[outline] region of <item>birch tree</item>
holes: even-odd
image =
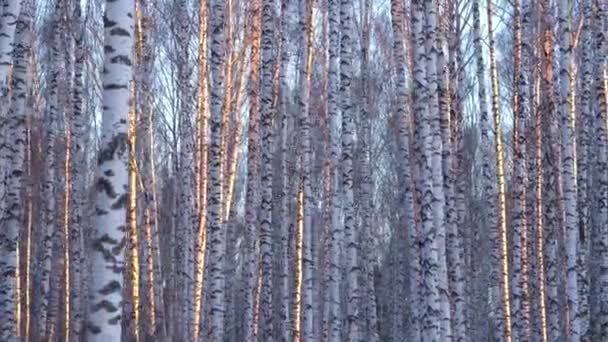
[[[340,305],[341,301],[340,282],[342,275],[341,250],[344,232],[344,228],[340,221],[340,209],[341,205],[339,187],[339,158],[341,151],[340,136],[341,120],[339,100],[340,81],[339,77],[340,47],[340,4],[338,0],[328,0],[329,37],[328,50],[329,59],[328,70],[328,108],[330,144],[330,189],[331,193],[330,202],[330,237],[327,246],[329,268],[326,272],[324,289],[326,297],[327,315],[324,319],[324,331],[323,336],[327,341],[336,342],[341,340],[341,314]]]
[[[29,46],[27,35],[30,28],[30,13],[24,13],[20,19],[15,41],[13,75],[11,83],[12,93],[7,119],[5,143],[9,150],[6,161],[9,168],[3,180],[5,203],[3,215],[3,231],[0,237],[0,266],[3,276],[0,282],[0,338],[9,341],[17,340],[19,333],[18,323],[19,319],[16,312],[17,290],[18,244],[19,233],[24,229],[21,218],[24,212],[23,204],[20,198],[24,185],[25,163],[26,155],[25,146],[27,133],[25,103],[26,105],[28,61],[27,57]],[[3,20],[12,13],[8,12],[3,15]],[[11,9],[11,3],[9,3],[9,12]],[[8,29],[3,25],[3,29]],[[12,42],[10,42],[12,52]]]
[[[209,265],[208,280],[210,296],[210,317],[209,315],[211,333],[210,338],[214,341],[222,341],[224,337],[225,291],[224,292],[225,280],[224,270],[225,266],[225,260],[226,232],[223,228],[221,217],[222,196],[221,167],[221,111],[223,87],[222,61],[225,55],[223,46],[224,34],[224,6],[222,1],[212,0],[210,4],[210,11],[208,16],[210,33],[210,51],[211,55],[210,62],[210,118],[209,123],[210,130],[209,157],[209,186],[207,223],[208,231]]]
[[[87,339],[93,341],[120,340],[121,332],[120,320],[121,314],[122,286],[123,248],[125,241],[126,204],[128,183],[127,142],[129,103],[129,85],[132,70],[133,22],[134,3],[130,0],[120,0],[107,3],[104,17],[106,22],[105,29],[105,52],[104,65],[106,72],[103,79],[103,99],[104,107],[102,129],[102,141],[97,159],[96,200],[96,227],[97,235],[93,260],[93,296],[90,308]]]
[[[581,332],[581,324],[579,307],[577,263],[577,248],[579,236],[577,227],[579,223],[577,206],[576,155],[575,105],[574,101],[575,83],[574,58],[572,51],[573,47],[571,34],[570,1],[566,0],[560,0],[558,4],[559,52],[559,103],[558,110],[560,115],[561,125],[562,151],[561,158],[562,186],[564,199],[565,219],[565,241],[567,276],[566,292],[568,313],[568,332],[567,338],[572,341],[579,341]]]

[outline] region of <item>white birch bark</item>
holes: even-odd
[[[341,205],[339,187],[339,168],[338,164],[341,151],[340,139],[341,125],[341,119],[339,103],[339,90],[340,84],[339,75],[340,31],[339,0],[329,0],[328,5],[328,19],[329,33],[328,52],[329,56],[328,73],[328,104],[330,147],[330,169],[329,173],[330,181],[330,235],[327,247],[329,268],[325,275],[325,293],[327,300],[327,318],[325,316],[324,337],[327,341],[334,342],[341,341],[342,336],[341,303],[341,281],[342,277],[341,246],[344,234],[344,227],[340,220],[340,211]]]
[[[593,25],[592,0],[586,0],[582,2],[583,21],[581,45],[581,65],[582,77],[580,103],[577,119],[577,158],[576,162],[578,191],[577,204],[579,215],[579,240],[577,260],[578,286],[580,301],[581,335],[581,339],[586,340],[591,339],[589,291],[590,281],[588,272],[590,245],[590,226],[591,222],[590,207],[591,200],[590,195],[590,170],[589,166],[591,142],[593,100],[592,99],[593,71]]]
[[[255,310],[255,291],[257,282],[259,253],[258,244],[259,235],[258,226],[258,211],[260,207],[260,176],[259,172],[260,158],[260,96],[260,57],[262,9],[262,0],[256,0],[252,5],[250,15],[253,19],[252,27],[251,62],[249,99],[250,97],[249,123],[247,161],[247,189],[245,207],[245,215],[247,235],[245,239],[246,247],[244,276],[245,282],[243,290],[245,315],[244,338],[251,341],[257,340],[255,325],[258,316]]]
[[[529,40],[531,36],[531,7],[528,0],[517,0],[515,4],[516,18],[516,50],[518,55],[515,59],[517,74],[515,75],[516,95],[514,143],[514,150],[513,217],[512,222],[514,234],[512,246],[513,264],[512,272],[513,276],[512,293],[513,318],[512,325],[514,339],[529,339],[531,332],[530,327],[529,276],[528,234],[529,226],[526,208],[527,196],[527,189],[529,185],[528,175],[527,138],[527,127],[531,113],[531,102],[529,77],[531,70],[529,66],[531,59],[531,48]]]
[[[292,118],[289,112],[289,86],[290,76],[288,72],[291,61],[291,47],[290,40],[287,34],[292,26],[292,12],[294,7],[291,0],[281,0],[281,41],[280,82],[280,106],[281,118],[280,122],[281,138],[281,199],[280,208],[281,216],[279,232],[280,245],[279,249],[280,263],[279,281],[280,293],[279,298],[280,302],[279,311],[279,320],[277,328],[280,332],[279,341],[284,342],[290,341],[292,337],[291,330],[291,317],[290,300],[292,296],[290,281],[291,265],[290,258],[290,229],[294,221],[289,209],[292,201],[291,195],[291,185],[290,178],[292,174],[288,168],[289,152],[289,126]]]
[[[596,95],[598,99],[598,111],[594,120],[598,123],[597,141],[599,152],[598,164],[599,176],[599,183],[597,229],[599,235],[598,252],[600,260],[599,275],[599,306],[597,322],[599,336],[608,336],[608,56],[608,4],[601,0],[596,2],[596,12],[595,29],[596,37],[595,80]]]
[[[297,99],[300,111],[299,122],[300,133],[299,138],[301,154],[302,192],[302,207],[303,211],[302,224],[302,278],[301,301],[301,323],[300,332],[302,342],[311,342],[315,340],[313,325],[314,321],[314,307],[313,303],[314,293],[314,263],[312,249],[313,240],[312,235],[312,220],[313,198],[311,182],[312,153],[311,144],[311,136],[312,112],[310,108],[311,80],[313,69],[313,58],[314,14],[314,1],[309,0],[301,2],[302,11],[299,19],[298,30],[301,35],[300,41],[304,44],[302,58],[300,62],[300,77],[302,84]]]
[[[209,257],[208,290],[210,294],[209,307],[210,313],[209,318],[211,333],[207,336],[213,341],[223,341],[225,333],[224,327],[225,303],[225,284],[226,280],[224,275],[226,252],[226,232],[221,221],[222,195],[221,162],[221,111],[224,79],[222,65],[225,56],[224,41],[224,1],[214,0],[210,2],[210,11],[208,16],[210,33],[210,122],[209,167],[209,187],[207,224]]]
[[[0,89],[2,92],[1,96],[6,96],[9,84],[8,84],[14,57],[15,37],[16,25],[23,0],[6,0],[4,4],[2,14],[0,17]]]
[[[391,0],[391,20],[393,35],[393,50],[397,79],[397,93],[398,99],[397,116],[399,127],[399,147],[403,187],[404,206],[403,210],[404,218],[404,229],[407,235],[408,247],[410,248],[408,270],[412,277],[410,281],[410,289],[409,310],[411,317],[408,337],[415,341],[420,339],[420,319],[421,309],[418,304],[420,295],[419,288],[420,265],[418,235],[414,218],[414,205],[413,178],[411,173],[410,130],[411,113],[409,113],[410,100],[408,94],[406,75],[406,61],[404,41],[404,14],[402,1]],[[399,312],[399,316],[405,312]]]
[[[577,200],[576,155],[575,98],[575,81],[574,56],[572,52],[571,21],[571,2],[567,0],[560,0],[558,4],[559,52],[559,104],[558,109],[561,121],[562,153],[561,159],[562,167],[562,186],[564,198],[566,267],[567,271],[566,293],[568,316],[568,341],[579,341],[581,332],[580,303],[578,294],[577,263],[578,242],[579,238]]]
[[[420,125],[421,153],[421,168],[420,173],[422,194],[421,195],[421,222],[422,228],[421,239],[421,248],[422,296],[425,300],[424,308],[421,313],[421,339],[427,341],[441,341],[441,309],[439,287],[439,279],[440,267],[438,261],[439,255],[436,227],[434,223],[432,164],[433,137],[431,131],[432,118],[429,111],[430,106],[429,102],[430,98],[426,65],[427,57],[425,46],[425,7],[422,1],[413,2],[413,16],[412,21],[413,27],[414,49],[414,110],[418,125]]]
[[[263,0],[261,11],[261,40],[260,91],[261,143],[261,183],[262,191],[261,195],[260,226],[261,280],[259,317],[260,321],[260,340],[270,342],[274,341],[273,312],[273,272],[274,264],[272,219],[273,199],[273,167],[274,137],[273,120],[275,116],[275,107],[273,103],[273,75],[274,55],[273,48],[275,11],[275,0]]]
[[[15,36],[13,75],[11,84],[12,92],[11,104],[8,111],[5,142],[9,151],[7,155],[8,171],[3,180],[5,206],[2,214],[3,228],[0,234],[0,271],[2,275],[0,282],[0,339],[7,341],[17,341],[19,330],[16,308],[17,294],[18,241],[19,233],[25,228],[21,219],[24,211],[21,195],[24,189],[24,183],[27,133],[25,104],[26,105],[28,61],[27,56],[29,48],[28,36],[30,25],[29,14],[20,16],[19,28]]]
[[[340,4],[340,28],[341,32],[340,43],[340,89],[342,120],[342,158],[341,162],[343,194],[342,202],[344,209],[344,220],[346,271],[347,288],[346,293],[347,319],[347,335],[349,341],[357,341],[361,340],[360,303],[361,296],[359,282],[360,273],[359,260],[359,238],[360,230],[357,224],[354,211],[353,172],[354,137],[355,131],[351,84],[353,75],[352,66],[352,43],[353,36],[352,21],[353,9],[350,1],[342,0]]]
[[[105,26],[105,50],[103,86],[103,98],[102,141],[97,159],[96,200],[96,231],[95,252],[93,257],[92,302],[89,308],[87,340],[92,342],[99,341],[119,340],[121,336],[122,273],[124,260],[123,251],[125,243],[127,191],[128,187],[128,154],[127,143],[129,100],[129,86],[132,76],[132,55],[134,22],[133,17],[134,4],[132,0],[115,0],[107,3],[104,16]]]

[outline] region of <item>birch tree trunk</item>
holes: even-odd
[[[8,0],[4,2],[2,14],[0,18],[0,90],[2,91],[1,96],[7,96],[10,75],[13,65],[15,42],[15,35],[18,18],[23,0]]]
[[[280,206],[281,218],[279,233],[280,246],[279,249],[279,256],[281,260],[279,277],[280,289],[279,323],[277,328],[281,333],[280,338],[280,342],[287,342],[292,339],[291,328],[291,322],[292,312],[290,308],[291,289],[290,284],[291,263],[289,259],[290,254],[290,229],[294,221],[289,209],[293,198],[290,198],[291,190],[290,176],[292,175],[288,168],[289,153],[288,149],[289,131],[289,125],[291,120],[291,116],[289,112],[289,82],[290,78],[288,72],[291,61],[291,46],[289,37],[287,34],[292,26],[292,17],[293,5],[291,0],[281,0],[281,47],[280,76],[280,105],[281,119],[280,123],[281,137],[281,202]]]
[[[531,28],[531,7],[528,0],[517,0],[515,4],[516,18],[516,53],[515,60],[517,73],[515,76],[516,82],[514,113],[515,126],[514,135],[514,160],[513,221],[514,235],[512,247],[513,255],[513,278],[512,291],[513,299],[512,303],[513,313],[512,329],[514,339],[531,339],[529,289],[529,271],[528,238],[529,224],[526,210],[528,179],[528,168],[527,164],[528,158],[526,154],[527,123],[531,114],[531,103],[529,75],[531,71],[529,67],[531,60],[531,48],[529,40],[532,36]]]
[[[352,16],[353,12],[350,1],[342,0],[340,4],[340,27],[341,31],[340,46],[340,89],[342,120],[342,175],[344,218],[344,228],[346,248],[345,253],[346,260],[347,288],[346,292],[347,308],[347,335],[349,341],[359,341],[361,337],[360,314],[360,302],[361,296],[359,282],[360,273],[359,262],[359,238],[360,230],[356,222],[354,207],[353,176],[353,166],[354,138],[355,130],[351,88],[352,77],[353,73],[352,68]]]
[[[397,93],[398,99],[397,116],[399,127],[399,156],[402,163],[401,167],[404,202],[403,215],[404,229],[407,235],[408,247],[410,248],[408,270],[414,277],[410,281],[410,291],[409,310],[411,317],[408,337],[413,340],[420,340],[421,310],[418,306],[420,294],[418,289],[420,273],[419,240],[414,217],[414,207],[413,178],[411,173],[410,132],[411,113],[409,113],[410,100],[408,94],[406,75],[406,61],[404,41],[404,12],[402,2],[398,0],[391,0],[391,14],[393,37],[393,50],[397,79]]]
[[[257,0],[252,4],[251,15],[253,19],[252,28],[251,61],[250,81],[251,86],[249,96],[251,104],[249,114],[249,138],[247,156],[247,188],[245,210],[247,235],[245,239],[246,243],[244,298],[245,320],[245,330],[244,339],[251,341],[256,341],[255,330],[256,323],[255,300],[255,290],[257,282],[259,257],[258,252],[258,211],[260,207],[260,176],[259,171],[260,157],[259,152],[260,138],[259,134],[260,118],[260,57],[262,10],[262,0]]]
[[[300,113],[299,121],[300,135],[300,145],[302,156],[302,201],[301,206],[302,212],[302,259],[301,320],[300,332],[302,342],[310,342],[315,340],[313,327],[314,317],[313,295],[314,285],[314,269],[312,249],[312,221],[313,197],[311,185],[311,165],[312,161],[311,136],[311,115],[310,105],[311,79],[313,71],[313,43],[314,29],[313,24],[315,20],[312,0],[307,0],[300,5],[307,10],[301,12],[298,28],[301,33],[301,41],[305,44],[303,50],[303,57],[300,63],[300,77],[302,84],[298,98]]]
[[[16,310],[17,292],[17,278],[19,234],[24,228],[21,218],[24,212],[21,196],[24,186],[25,162],[26,156],[25,145],[27,138],[26,113],[25,109],[27,89],[27,82],[29,43],[27,36],[30,28],[29,14],[25,14],[20,17],[20,26],[16,34],[12,83],[11,82],[12,96],[7,118],[7,133],[5,143],[8,147],[9,151],[7,160],[9,168],[7,174],[4,178],[5,204],[3,215],[3,231],[0,235],[0,270],[3,275],[0,281],[0,339],[7,341],[17,341],[19,333],[18,318]],[[3,19],[9,16],[4,12]]]
[[[577,205],[576,157],[575,96],[575,81],[574,58],[572,51],[571,23],[570,14],[571,2],[567,0],[560,0],[558,4],[559,50],[559,63],[560,67],[559,74],[559,111],[561,123],[562,146],[562,173],[565,213],[565,242],[567,277],[566,289],[568,320],[568,334],[567,338],[571,341],[579,341],[581,333],[580,304],[578,293],[577,264],[577,250],[579,235],[578,225],[579,223]]]
[[[274,340],[273,313],[273,269],[274,265],[272,220],[273,198],[273,172],[274,132],[272,123],[275,116],[275,106],[273,102],[273,67],[274,63],[273,40],[275,36],[273,21],[276,17],[274,0],[262,0],[261,18],[262,22],[260,80],[261,89],[260,100],[261,132],[261,182],[262,192],[261,196],[260,225],[261,278],[260,309],[259,317],[261,326],[260,333],[261,340],[270,342]]]
[[[496,161],[497,203],[496,214],[493,213],[489,215],[497,215],[496,224],[491,226],[492,232],[491,237],[494,242],[492,253],[493,263],[492,281],[494,286],[498,286],[493,310],[497,329],[501,340],[508,342],[512,340],[509,282],[509,271],[506,206],[505,161],[504,145],[502,139],[502,124],[499,106],[499,84],[496,57],[493,19],[492,0],[487,0],[486,4],[488,24],[492,99],[492,112],[494,119],[494,130]]]
[[[577,207],[579,214],[579,239],[577,260],[578,286],[580,301],[581,335],[581,339],[586,340],[591,339],[590,317],[589,288],[590,284],[588,271],[590,246],[590,226],[591,222],[590,207],[591,200],[589,191],[590,181],[589,155],[591,146],[591,128],[593,104],[591,91],[593,83],[593,24],[592,0],[585,0],[582,4],[583,20],[581,48],[582,49],[581,62],[582,78],[580,104],[581,105],[577,119],[577,129],[576,133],[578,138],[576,167],[577,171],[577,184],[578,188]]]
[[[608,336],[608,57],[608,11],[608,3],[601,1],[596,1],[596,34],[595,81],[596,95],[599,103],[596,118],[598,124],[597,141],[599,150],[598,167],[600,177],[599,182],[597,229],[599,236],[598,251],[600,259],[599,294],[598,332],[600,336]]]
[[[330,181],[329,185],[331,194],[329,199],[330,213],[330,235],[327,247],[329,268],[326,272],[324,289],[327,300],[326,304],[328,316],[324,318],[324,337],[327,341],[334,342],[341,341],[342,336],[340,303],[341,303],[340,281],[342,277],[341,248],[345,229],[340,221],[340,208],[341,204],[339,189],[339,168],[338,164],[341,151],[340,139],[341,121],[339,102],[339,95],[340,81],[339,77],[340,31],[340,2],[336,0],[329,0],[328,5],[329,38],[328,49],[329,58],[328,71],[328,105],[330,146],[330,168],[329,175]]]
[[[207,224],[208,229],[209,269],[208,275],[209,279],[210,307],[210,340],[216,342],[223,341],[224,337],[225,293],[225,277],[224,273],[226,252],[226,232],[221,221],[222,195],[221,162],[221,113],[223,86],[224,79],[222,71],[222,63],[225,56],[224,47],[224,3],[219,0],[212,0],[208,17],[211,35],[210,50],[211,55],[210,64],[211,75],[210,80],[210,122],[209,169],[209,186]]]
[[[197,151],[199,167],[197,171],[199,192],[196,199],[198,203],[198,227],[196,238],[195,282],[194,287],[193,334],[193,340],[197,342],[201,339],[200,329],[202,318],[204,297],[203,293],[205,273],[205,267],[207,248],[207,220],[208,198],[208,172],[209,168],[208,161],[209,129],[209,87],[208,42],[208,1],[204,0],[199,0],[199,21],[198,25],[199,29],[198,64],[198,87],[197,102],[198,106],[197,125],[199,132]]]
[[[121,315],[122,287],[123,247],[125,243],[125,231],[128,178],[128,159],[127,140],[129,104],[129,83],[132,77],[133,15],[134,5],[133,0],[120,0],[107,3],[104,17],[106,22],[105,31],[105,52],[104,67],[106,71],[103,78],[103,101],[104,107],[102,129],[102,141],[98,157],[96,188],[96,224],[97,236],[93,261],[93,302],[89,309],[89,318],[87,340],[93,342],[98,341],[119,340],[121,336],[120,314]]]
[[[82,323],[84,316],[83,307],[84,301],[82,289],[82,266],[84,262],[84,252],[81,248],[82,244],[84,221],[87,205],[87,190],[86,177],[87,161],[85,148],[86,138],[87,119],[83,112],[83,72],[85,60],[85,55],[83,43],[83,34],[82,17],[79,3],[75,5],[74,16],[76,33],[75,37],[74,80],[72,95],[72,125],[70,129],[71,134],[72,158],[72,193],[72,209],[70,235],[70,259],[70,276],[72,287],[70,301],[71,305],[72,325],[71,338],[75,339],[83,332]]]

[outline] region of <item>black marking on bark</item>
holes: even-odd
[[[112,248],[112,253],[115,255],[121,255],[126,244],[126,239],[123,238],[117,245]]]
[[[111,27],[116,25],[117,23],[114,21],[108,19],[107,16],[104,15],[103,19],[104,23],[104,28],[107,27]]]
[[[107,54],[115,52],[115,49],[110,45],[104,45],[104,52]]]
[[[127,89],[127,85],[119,84],[106,84],[105,86],[104,84],[104,89],[107,90],[108,90]]]
[[[122,55],[118,55],[116,56],[111,58],[110,61],[111,63],[127,65],[127,66],[131,66],[132,64],[131,60],[128,56]]]
[[[126,133],[117,133],[112,139],[106,146],[100,150],[98,157],[98,166],[105,162],[113,159],[115,154],[122,154],[126,152],[127,146],[127,140],[128,138]],[[109,85],[103,88],[109,89],[107,88],[113,85]],[[126,88],[123,84],[121,87]]]
[[[113,304],[107,300],[101,300],[99,303],[95,304],[92,310],[94,312],[96,312],[102,310],[102,309],[107,312],[114,312],[118,311],[118,308]]]
[[[108,213],[109,212],[105,210],[98,207],[96,207],[95,210],[97,216],[107,215]]]
[[[128,31],[120,27],[115,27],[110,30],[110,35],[113,35],[130,37],[131,35]]]
[[[116,198],[117,195],[113,188],[112,184],[105,178],[101,177],[99,177],[96,184],[98,193],[99,192],[104,192],[108,197],[112,198]]]
[[[101,295],[107,295],[112,293],[121,291],[121,285],[118,281],[114,280],[115,281],[112,281],[103,287],[98,291]]]
[[[111,206],[111,209],[115,210],[117,209],[126,208],[127,203],[128,199],[128,195],[127,193],[123,193],[119,198],[118,200],[114,202]]]
[[[101,328],[94,324],[90,322],[87,323],[87,328],[91,333],[95,335],[101,333]]]
[[[119,323],[120,321],[121,323],[121,316],[120,314],[108,320],[108,323],[111,325],[115,325]]]
[[[104,175],[108,177],[110,177],[114,176],[114,174],[113,170],[109,169],[105,171],[104,170]]]

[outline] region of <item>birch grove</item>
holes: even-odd
[[[283,341],[391,341],[603,341],[608,334],[608,4],[602,0],[393,0],[389,1],[305,0],[157,0],[4,0],[0,12],[0,341]]]

